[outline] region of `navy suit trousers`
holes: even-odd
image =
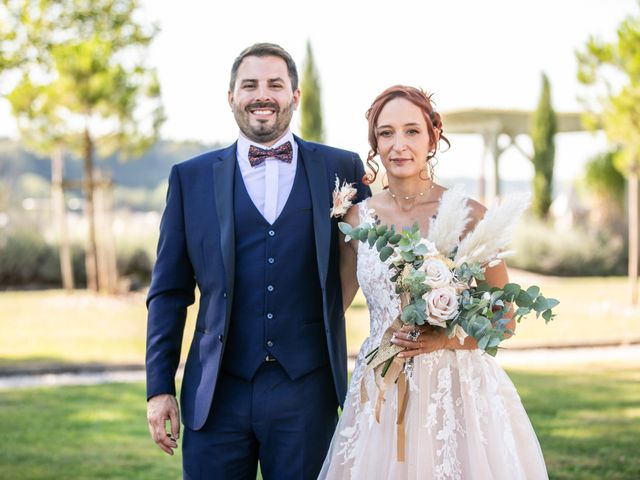
[[[258,460],[264,480],[289,480],[316,479],[328,449],[337,421],[337,407],[332,376],[329,366],[323,366],[292,382],[277,362],[266,362],[258,370],[251,382],[222,371],[218,379],[211,409],[205,425],[198,431],[185,428],[183,443],[183,471],[185,479],[246,480],[255,480]]]

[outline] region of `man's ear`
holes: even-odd
[[[301,93],[300,89],[298,88],[293,92],[293,96],[294,110],[297,110],[298,106],[299,106]]]
[[[231,107],[233,106],[233,93],[230,89],[228,92],[228,102]]]

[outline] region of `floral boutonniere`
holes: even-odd
[[[333,205],[330,211],[330,218],[342,218],[352,205],[352,200],[356,197],[357,191],[353,184],[345,182],[344,180],[341,186],[338,176],[336,174],[335,184],[335,188],[333,192]]]

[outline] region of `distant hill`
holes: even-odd
[[[161,140],[140,157],[122,162],[116,154],[106,158],[98,158],[95,163],[96,167],[111,172],[115,183],[120,186],[153,189],[167,179],[171,166],[203,152],[221,147],[217,145],[208,145],[197,142],[178,142]],[[28,173],[38,175],[49,182],[51,178],[51,168],[50,159],[46,156],[34,154],[26,150],[16,140],[0,139],[0,179],[10,185],[14,184],[21,175]],[[70,179],[79,179],[82,174],[82,159],[71,155],[65,155],[65,176]]]

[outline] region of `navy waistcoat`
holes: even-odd
[[[283,210],[272,226],[260,213],[248,195],[239,167],[235,169],[234,188],[235,255],[235,273],[234,296],[227,342],[222,365],[224,370],[247,380],[251,379],[268,354],[276,358],[293,381],[318,367],[329,363],[323,319],[322,295],[317,266],[311,197],[307,176],[302,159],[298,157],[296,174],[291,192]]]

